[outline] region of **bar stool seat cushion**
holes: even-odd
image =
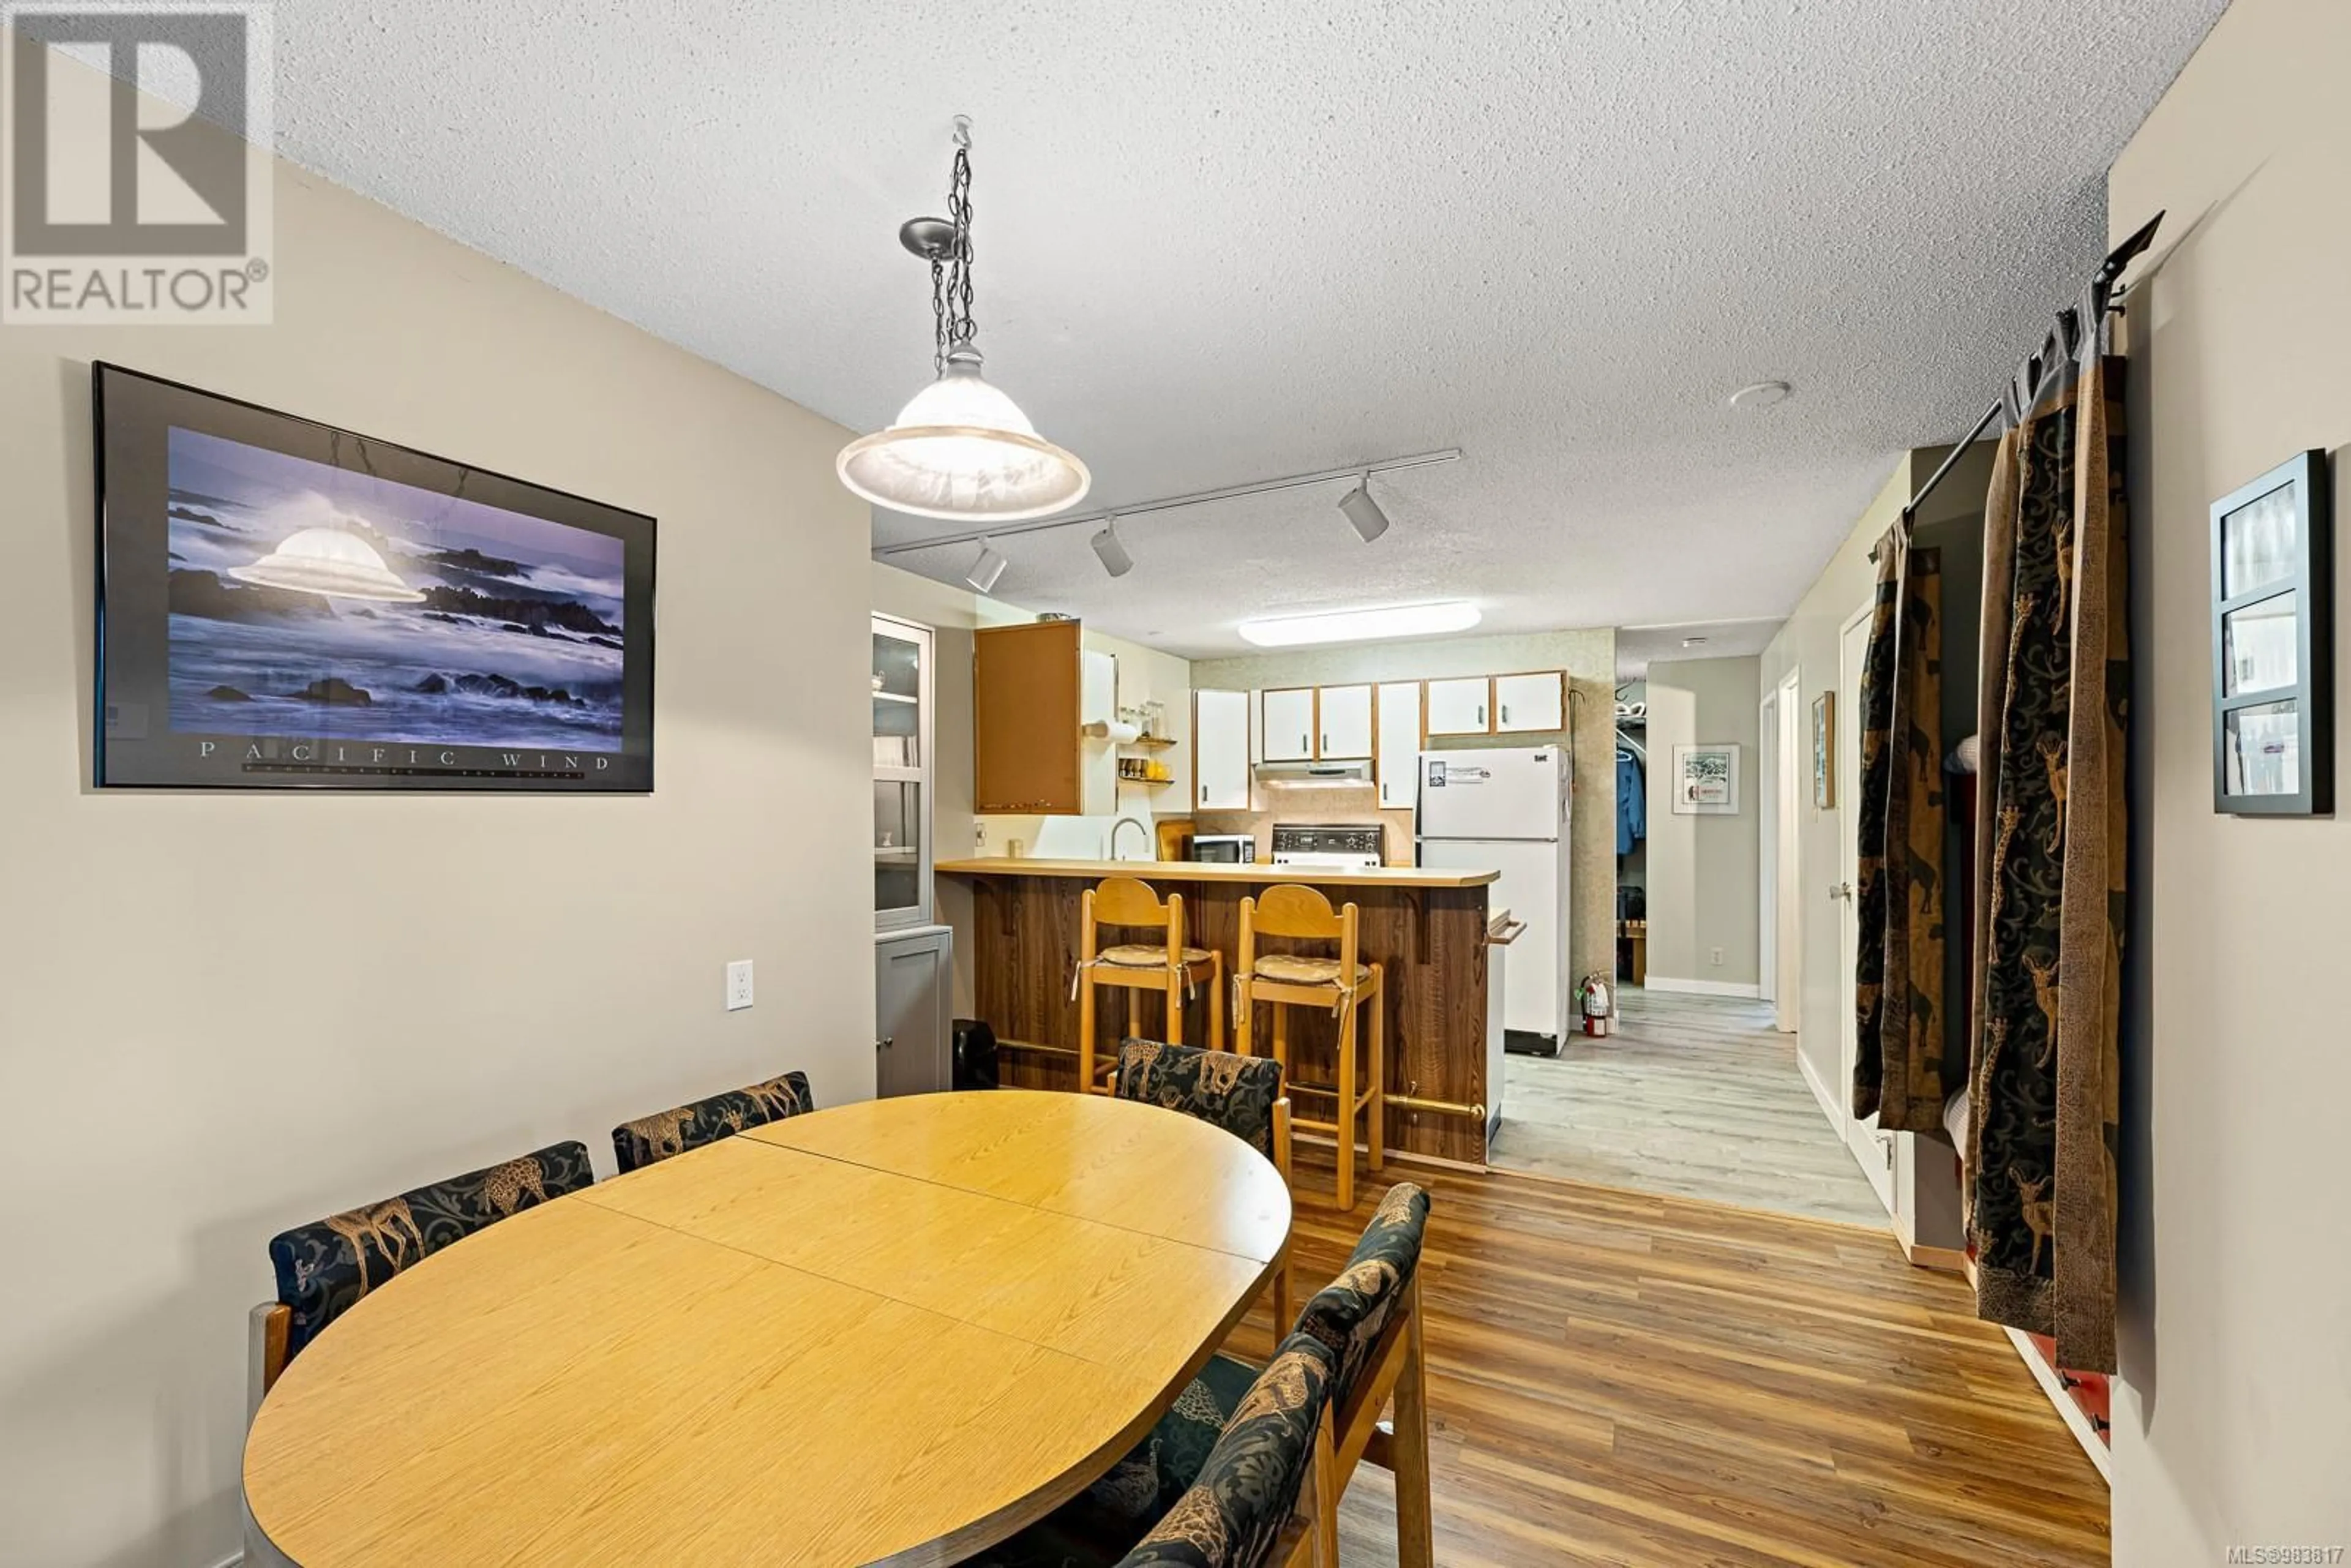
[[[1096,963],[1110,967],[1155,969],[1164,969],[1167,967],[1165,945],[1126,944],[1111,946],[1097,955]],[[1182,949],[1185,964],[1207,964],[1212,956],[1207,949],[1187,946]]]
[[[1261,956],[1256,962],[1254,973],[1257,977],[1280,983],[1311,985],[1340,985],[1341,963],[1335,959],[1281,954]],[[1353,983],[1360,985],[1368,979],[1370,972],[1368,966],[1357,964]]]

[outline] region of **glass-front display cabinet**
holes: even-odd
[[[872,690],[874,812],[872,826],[876,930],[891,930],[927,925],[932,921],[932,758],[933,635],[930,628],[877,614],[872,620]]]

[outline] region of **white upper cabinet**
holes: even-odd
[[[1489,679],[1485,677],[1431,680],[1426,683],[1426,731],[1431,737],[1458,735],[1483,735],[1491,732]]]
[[[1203,689],[1196,692],[1194,751],[1196,809],[1247,810],[1250,806],[1250,698],[1245,692]]]
[[[1540,673],[1497,675],[1493,681],[1496,733],[1557,732],[1565,727],[1562,673],[1548,671]]]
[[[1324,686],[1319,689],[1319,758],[1325,759],[1368,759],[1374,756],[1374,733],[1373,688],[1367,685]]]
[[[1375,763],[1379,806],[1384,809],[1410,809],[1416,807],[1417,795],[1417,758],[1420,747],[1421,687],[1418,682],[1383,684],[1377,687]]]
[[[1315,693],[1313,688],[1268,689],[1261,694],[1263,715],[1263,760],[1270,762],[1310,761],[1315,758]]]

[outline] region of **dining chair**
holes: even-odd
[[[277,1283],[277,1300],[256,1305],[249,1315],[249,1416],[287,1365],[320,1332],[367,1294],[420,1260],[523,1209],[589,1186],[594,1179],[586,1147],[578,1141],[566,1141],[507,1161],[288,1229],[270,1239],[267,1249]]]
[[[1115,1097],[1155,1104],[1210,1123],[1240,1138],[1271,1160],[1287,1187],[1290,1178],[1289,1102],[1282,1092],[1284,1070],[1280,1062],[1215,1050],[1131,1038],[1122,1041],[1113,1087]],[[1273,1329],[1278,1335],[1290,1327],[1290,1268],[1286,1240],[1272,1278]]]
[[[1252,1055],[1256,1006],[1262,1001],[1272,1008],[1271,1055],[1290,1071],[1290,1092],[1334,1103],[1330,1121],[1295,1117],[1293,1127],[1333,1135],[1336,1158],[1335,1203],[1342,1212],[1354,1207],[1355,1129],[1359,1116],[1364,1122],[1368,1168],[1376,1174],[1385,1166],[1385,1058],[1384,966],[1360,960],[1360,908],[1351,902],[1335,910],[1326,896],[1313,887],[1276,883],[1240,902],[1233,1012],[1236,1051]],[[1328,1010],[1337,1019],[1334,1082],[1316,1083],[1300,1079],[1290,1061],[1289,1013],[1293,1007]],[[1332,943],[1330,954],[1259,951],[1262,937]],[[1357,1053],[1359,1038],[1364,1049],[1360,1072]]]
[[[1126,991],[1126,1032],[1141,1032],[1143,996],[1149,991],[1161,991],[1165,999],[1166,1034],[1182,1041],[1186,997],[1205,979],[1209,992],[1208,1045],[1220,1051],[1225,1047],[1224,960],[1220,953],[1187,943],[1184,896],[1173,892],[1163,901],[1148,883],[1130,876],[1113,876],[1082,893],[1080,903],[1080,956],[1071,982],[1072,999],[1079,1003],[1079,1089],[1101,1093],[1095,1048],[1097,988],[1108,987]],[[1163,933],[1159,941],[1100,943],[1102,927],[1141,929]]]
[[[625,1123],[612,1129],[611,1135],[619,1172],[623,1174],[754,1127],[814,1110],[807,1076],[797,1070],[773,1079]]]
[[[1294,1333],[1322,1343],[1332,1357],[1332,1419],[1324,1469],[1332,1480],[1332,1505],[1314,1513],[1335,1562],[1336,1503],[1356,1465],[1366,1458],[1396,1473],[1400,1568],[1433,1568],[1427,1420],[1417,1277],[1431,1200],[1422,1187],[1400,1183],[1385,1195],[1339,1276],[1301,1310]],[[1024,1553],[984,1559],[998,1568],[1113,1563],[1120,1540],[1168,1511],[1202,1478],[1209,1456],[1261,1374],[1249,1364],[1224,1354],[1213,1355],[1148,1437],[1073,1500],[1020,1536]],[[1379,1430],[1380,1416],[1392,1396],[1396,1409],[1393,1437]]]
[[[1251,1568],[1311,1563],[1315,1568],[1338,1568],[1335,1531],[1321,1529],[1322,1520],[1335,1517],[1338,1497],[1324,1458],[1332,1445],[1331,1406],[1335,1367],[1328,1345],[1302,1333],[1290,1335],[1243,1396],[1206,1459],[1197,1479],[1118,1564],[1118,1568]]]
[[[1335,1553],[1323,1559],[1313,1509],[1300,1506],[1308,1488],[1320,1483],[1310,1472],[1317,1447],[1327,1447],[1335,1359],[1326,1342],[1300,1333],[1287,1337],[1263,1372],[1249,1372],[1227,1400],[1211,1441],[1195,1460],[1191,1482],[1133,1517],[1083,1496],[1003,1542],[966,1559],[960,1568],[1109,1568],[1154,1563],[1195,1568],[1255,1568],[1272,1563],[1312,1562],[1320,1568],[1336,1568]]]

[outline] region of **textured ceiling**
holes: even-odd
[[[1233,622],[1252,612],[1471,596],[1490,632],[1782,616],[1907,446],[1956,437],[2095,263],[2103,233],[2103,170],[2221,9],[2224,0],[1399,0],[1127,5],[550,0],[401,0],[366,8],[294,0],[277,5],[278,142],[287,156],[859,430],[881,425],[930,375],[927,278],[893,238],[902,218],[941,209],[951,111],[976,117],[977,308],[991,375],[1092,469],[1102,506],[1458,444],[1464,462],[1374,483],[1395,528],[1361,547],[1332,508],[1341,486],[1137,518],[1125,528],[1138,568],[1113,583],[1075,530],[1014,540],[998,595],[1191,655],[1238,651]],[[1768,377],[1793,381],[1796,399],[1768,412],[1727,409],[1732,389]],[[900,558],[914,570],[953,579],[967,549]],[[882,515],[877,543],[925,536],[947,526]]]

